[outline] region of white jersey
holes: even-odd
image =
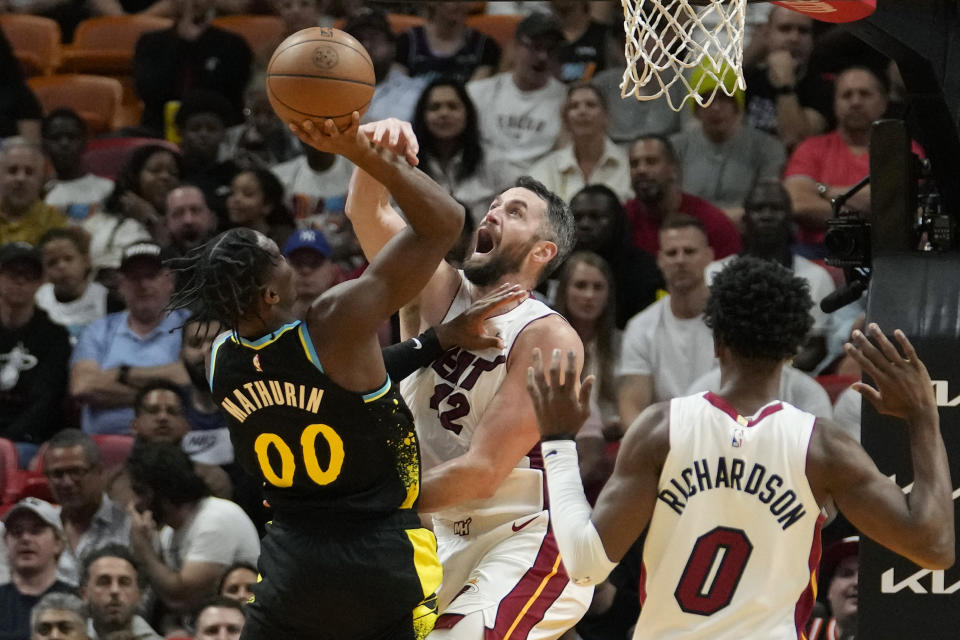
[[[506,363],[513,346],[523,329],[536,320],[555,313],[546,305],[530,296],[512,310],[486,320],[487,332],[501,337],[504,349],[491,348],[475,352],[456,348],[448,351],[430,366],[421,369],[401,382],[401,392],[413,414],[419,438],[423,468],[428,469],[464,454],[468,451],[474,433],[487,407],[496,394],[507,372]],[[472,517],[487,516],[505,520],[543,510],[543,486],[542,463],[532,468],[530,455],[523,458],[490,499],[471,501],[433,515],[438,518],[455,521],[464,513]],[[461,285],[444,319],[448,320],[462,313],[473,301],[476,288],[460,272]]]
[[[669,450],[658,484],[658,496],[644,547],[640,589],[643,606],[633,639],[740,640],[745,637],[783,640],[799,638],[814,603],[813,573],[820,559],[820,528],[824,518],[805,475],[807,452],[816,417],[778,400],[766,405],[752,417],[745,418],[720,396],[708,392],[671,400],[669,414]]]

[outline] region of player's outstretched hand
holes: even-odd
[[[501,286],[492,292],[476,301],[463,312],[448,322],[437,326],[435,330],[440,344],[445,350],[457,346],[467,350],[478,351],[490,348],[503,349],[504,345],[500,336],[488,334],[485,325],[487,319],[506,305],[524,300],[528,295],[527,291],[509,283]]]
[[[527,389],[535,409],[542,438],[565,435],[575,435],[589,416],[589,399],[595,376],[589,376],[581,385],[576,374],[576,354],[572,349],[567,352],[565,372],[562,363],[561,349],[553,349],[549,371],[549,381],[545,374],[540,349],[533,349],[532,363],[527,372]]]
[[[410,123],[394,118],[388,118],[383,120],[362,125],[359,130],[369,138],[375,146],[385,148],[406,159],[411,166],[417,166],[419,162],[418,156],[419,144]]]
[[[911,420],[936,416],[937,408],[931,380],[925,366],[904,333],[898,329],[893,333],[900,350],[885,336],[876,323],[871,323],[867,329],[870,339],[861,331],[854,331],[851,343],[844,344],[846,352],[857,361],[876,386],[874,387],[862,382],[854,383],[854,388],[872,404],[879,413]]]
[[[341,131],[333,120],[316,120],[306,119],[299,123],[289,123],[290,130],[303,142],[321,151],[342,155],[349,158],[355,153],[371,146],[368,136],[360,134],[359,113],[354,111],[351,118],[351,123]]]

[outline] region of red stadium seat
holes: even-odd
[[[134,443],[134,437],[125,435],[115,434],[100,434],[91,436],[100,450],[102,466],[107,470],[123,466],[126,462],[129,456]]]
[[[820,375],[814,379],[826,390],[831,401],[831,403],[835,403],[840,394],[847,388],[855,382],[861,379],[856,376],[834,375]]]
[[[13,495],[16,489],[16,477],[19,472],[19,468],[18,453],[14,442],[5,438],[0,438],[0,503],[13,502]]]
[[[88,145],[81,161],[85,171],[113,180],[130,153],[140,146],[147,144],[157,144],[167,146],[174,151],[178,150],[177,146],[162,139],[136,137],[134,138],[103,138],[91,141]]]

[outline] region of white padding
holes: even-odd
[[[545,465],[550,501],[550,510],[552,527],[566,571],[576,585],[589,585],[603,582],[616,565],[607,556],[598,533],[591,520],[591,508],[585,497],[579,471],[576,444],[572,439],[542,442],[541,448]]]

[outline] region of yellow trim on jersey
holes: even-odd
[[[390,390],[391,384],[391,380],[388,374],[385,384],[381,388],[368,394],[363,395],[363,400],[366,404],[377,400],[385,395]]]
[[[503,638],[503,640],[509,640],[513,632],[528,610],[540,595],[547,584],[557,573],[561,562],[561,558],[558,553],[557,558],[550,573],[545,576],[541,583],[522,608],[513,623],[509,628]]]
[[[254,341],[250,341],[240,337],[238,341],[237,337],[231,334],[230,338],[246,347],[251,348],[256,350],[260,350],[276,341],[287,332],[299,326],[301,323],[298,321],[284,325],[274,332]]]
[[[323,369],[321,365],[313,343],[312,339],[309,335],[305,324],[301,322],[298,331],[298,335],[305,354],[308,360],[322,373]]]
[[[416,640],[422,640],[432,630],[438,615],[436,593],[440,586],[442,578],[442,568],[436,551],[437,547],[436,539],[432,531],[422,528],[405,530],[413,548],[413,559],[414,567],[420,581],[424,599],[413,611],[413,621]]]

